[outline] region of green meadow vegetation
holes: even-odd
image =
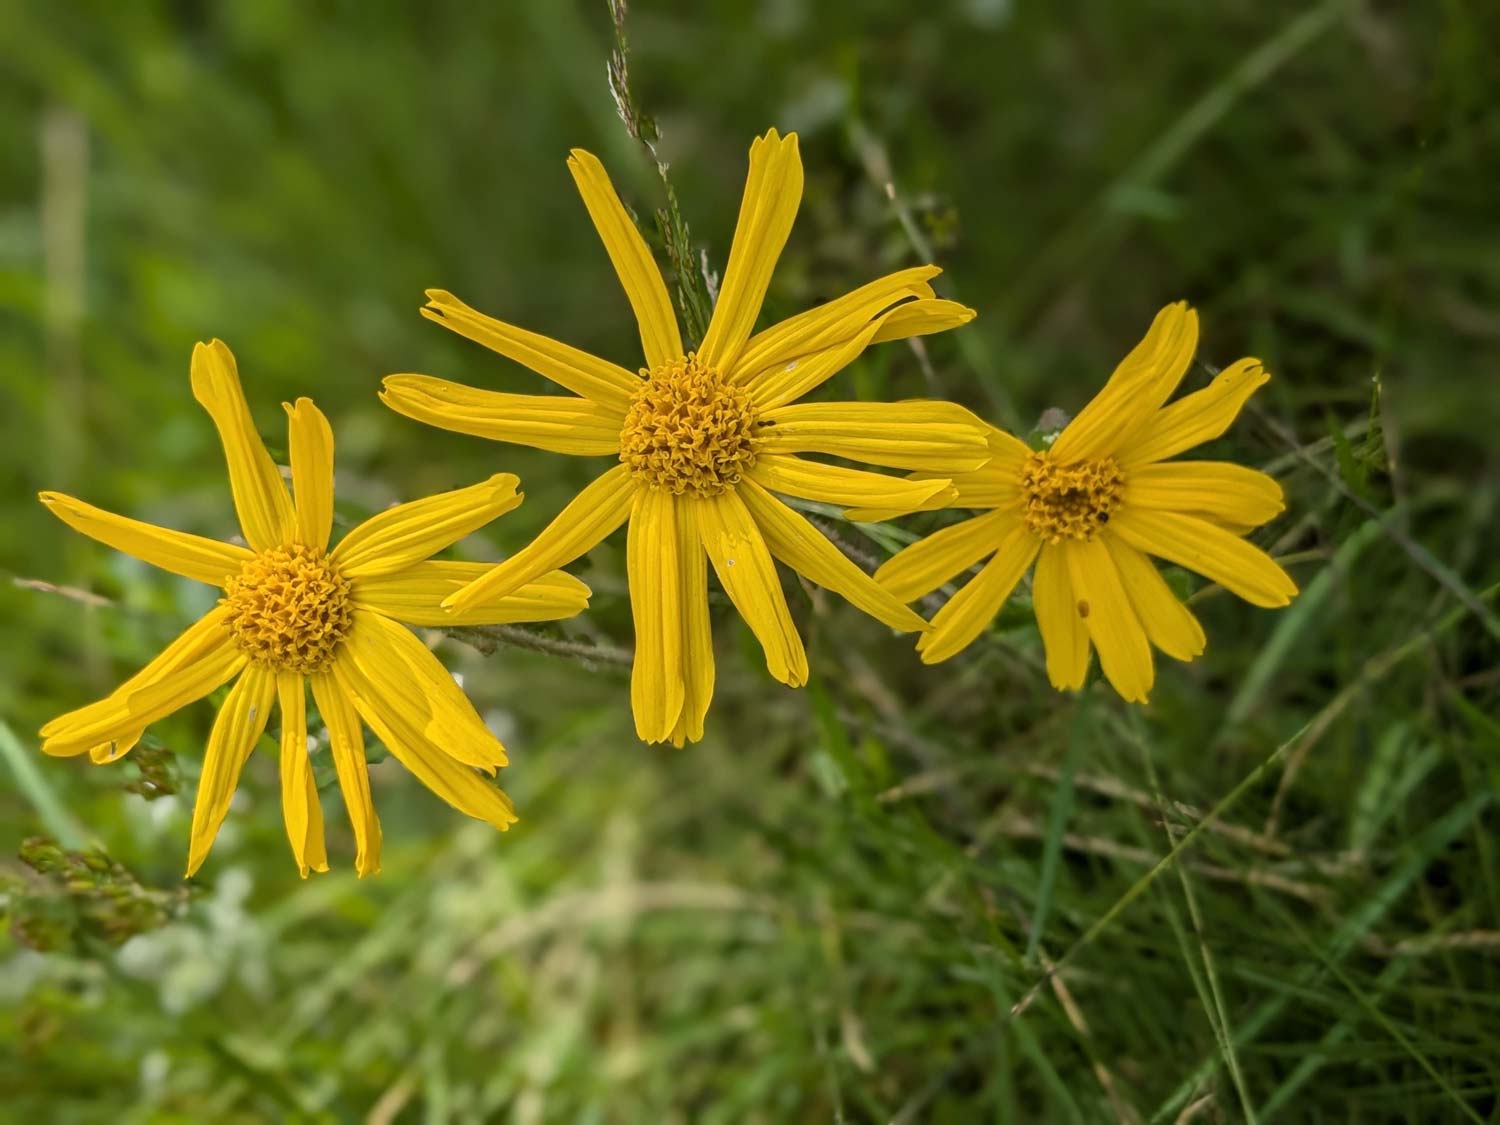
[[[0,911],[0,1120],[38,1122],[1277,1122],[1492,1121],[1500,1111],[1500,183],[1500,8],[1486,0],[1188,0],[841,4],[825,0],[605,0],[58,3],[0,0]],[[723,270],[752,138],[771,126],[800,133],[807,191],[762,321],[794,314],[890,270],[936,261],[939,293],[979,310],[962,330],[870,350],[820,394],[839,399],[950,398],[1022,436],[1086,403],[1163,304],[1185,297],[1201,310],[1203,339],[1186,390],[1242,355],[1260,356],[1274,377],[1209,455],[1267,470],[1286,488],[1288,511],[1256,536],[1301,586],[1289,609],[1262,611],[1174,570],[1210,641],[1195,664],[1160,659],[1150,705],[1125,705],[1095,673],[1077,696],[1051,689],[1025,587],[977,645],[933,668],[881,624],[782,571],[813,670],[804,691],[773,683],[751,634],[715,591],[718,686],[703,742],[680,750],[638,743],[631,720],[623,532],[570,569],[594,588],[590,611],[560,624],[424,634],[512,753],[502,777],[522,820],[503,835],[448,808],[371,743],[372,787],[385,832],[384,872],[361,881],[324,737],[312,756],[327,815],[331,872],[301,880],[284,839],[274,729],[253,754],[208,864],[181,879],[211,703],[179,711],[113,766],[40,754],[41,723],[107,693],[212,604],[214,594],[73,534],[35,500],[52,488],[137,518],[222,539],[235,533],[219,442],[187,383],[193,342],[220,336],[234,349],[261,435],[286,464],[283,400],[314,397],[337,435],[338,523],[504,471],[520,474],[527,501],[452,556],[491,560],[520,549],[602,465],[446,433],[402,419],[376,401],[382,375],[418,371],[494,389],[540,394],[539,378],[418,316],[426,287],[628,365],[640,354],[630,310],[563,165],[574,145],[598,153],[700,317],[703,268]],[[811,505],[820,526],[866,568],[963,513],[928,513],[873,527]]]

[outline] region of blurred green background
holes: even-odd
[[[717,604],[719,688],[703,744],[680,752],[634,740],[625,675],[540,653],[437,645],[514,755],[504,779],[523,821],[503,837],[450,811],[392,763],[372,770],[386,840],[384,874],[358,882],[337,789],[325,791],[333,872],[301,882],[282,836],[274,748],[254,755],[211,859],[188,890],[180,879],[208,703],[159,724],[145,752],[111,768],[41,757],[33,733],[46,718],[107,692],[210,603],[211,594],[71,534],[34,501],[48,487],[145,519],[222,538],[233,531],[220,452],[186,379],[193,341],[220,336],[235,350],[261,432],[285,456],[281,400],[311,394],[333,419],[343,517],[510,470],[523,477],[526,505],[462,546],[475,559],[519,548],[597,466],[437,432],[388,413],[374,397],[382,374],[416,370],[507,390],[541,392],[540,379],[418,317],[423,288],[444,286],[484,311],[633,364],[630,312],[562,164],[572,145],[596,151],[642,217],[662,204],[661,182],[616,115],[605,73],[615,34],[607,5],[594,2],[0,3],[0,842],[0,1119],[36,1121],[1493,1121],[1500,1084],[1496,431],[1500,421],[1500,8],[1489,2],[950,2],[636,2],[626,22],[633,96],[662,127],[661,150],[697,246],[722,267],[752,136],[772,125],[801,132],[808,193],[767,302],[769,320],[931,255],[948,271],[939,286],[981,313],[962,333],[872,351],[828,390],[839,398],[942,394],[1025,432],[1049,406],[1076,412],[1165,302],[1186,296],[1203,310],[1205,366],[1257,354],[1277,376],[1215,452],[1277,473],[1290,511],[1256,540],[1282,557],[1304,590],[1292,609],[1268,614],[1207,589],[1195,601],[1211,645],[1191,667],[1162,661],[1151,706],[1135,712],[1097,686],[1081,701],[1051,692],[1024,605],[960,659],[925,669],[905,640],[786,576],[816,676],[796,694],[771,682],[743,625]],[[555,634],[629,647],[620,542],[573,568],[595,587],[594,609]],[[893,539],[834,529],[873,560],[954,514],[908,520]],[[118,862],[68,860],[38,836]]]

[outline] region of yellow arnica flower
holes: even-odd
[[[1151,647],[1188,662],[1204,651],[1205,635],[1194,615],[1178,600],[1147,556],[1154,556],[1197,572],[1257,606],[1284,607],[1298,590],[1275,561],[1242,537],[1284,510],[1283,492],[1271,476],[1227,462],[1167,460],[1223,434],[1253,392],[1270,378],[1258,360],[1246,357],[1223,370],[1209,386],[1165,406],[1194,356],[1198,331],[1197,312],[1179,302],[1160,311],[1145,338],[1118,366],[1102,392],[1041,452],[998,430],[991,431],[994,460],[978,471],[953,477],[959,506],[988,512],[946,528],[898,553],[875,572],[877,580],[903,602],[920,598],[986,558],[982,570],[943,606],[917,645],[923,661],[937,664],[962,650],[981,634],[1035,560],[1033,600],[1052,684],[1073,691],[1084,685],[1092,648],[1098,649],[1104,674],[1126,700],[1145,702],[1155,679]]]
[[[196,346],[190,367],[193,393],[220,431],[245,547],[134,521],[54,492],[41,492],[42,503],[73,529],[160,568],[223,589],[218,605],[107,698],[53,720],[41,728],[44,752],[65,757],[87,752],[95,763],[117,760],[133,747],[149,724],[233,681],[209,737],[193,815],[187,875],[201,867],[229,806],[242,768],[279,702],[281,788],[286,829],[302,874],[327,870],[322,814],[308,754],[305,700],[307,682],[329,735],[337,779],[353,824],[360,876],[380,870],[381,832],[370,794],[361,723],[367,724],[397,759],[439,796],[459,810],[503,830],[516,820],[509,797],[479,776],[506,764],[506,753],[436,658],[407,627],[548,620],[570,617],[586,607],[589,591],[583,583],[564,573],[539,574],[513,592],[450,615],[439,607],[443,599],[487,570],[484,564],[432,561],[428,557],[521,503],[515,475],[499,474],[480,484],[391,508],[358,525],[328,550],[333,514],[333,440],[328,421],[307,397],[287,406],[293,500],[254,428],[230,349],[218,341]]]
[[[777,577],[774,557],[897,630],[918,631],[926,624],[851,562],[774,493],[842,505],[912,510],[941,507],[953,497],[946,476],[979,467],[989,456],[984,429],[968,411],[946,402],[797,403],[874,343],[946,330],[971,320],[973,310],[935,297],[928,281],[940,271],[930,266],[897,272],[758,333],[752,332],[773,270],[799,207],[803,178],[796,135],[770,131],[751,145],[749,175],[723,281],[706,336],[695,351],[685,349],[662,276],[596,157],[576,149],[567,163],[635,312],[645,359],[638,372],[482,315],[443,291],[430,291],[424,315],[552,380],[575,395],[535,397],[479,390],[419,374],[387,377],[382,399],[401,414],[448,430],[575,455],[613,456],[619,462],[586,487],[530,545],[443,603],[461,612],[583,555],[628,519],[627,564],[637,646],[630,694],[640,738],[681,744],[701,737],[714,679],[704,556],[764,649],[770,674],[792,687],[807,682],[807,660]],[[939,479],[915,481],[807,460],[809,452],[882,466],[929,471]]]

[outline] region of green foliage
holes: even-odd
[[[623,4],[534,0],[513,4],[65,4],[0,2],[0,586],[0,870],[11,937],[0,941],[0,1116],[7,1120],[742,1121],[1446,1121],[1492,1116],[1500,1081],[1500,714],[1497,486],[1500,124],[1493,3],[1140,3],[650,2]],[[108,692],[208,606],[213,595],[72,535],[34,501],[42,487],[215,538],[233,534],[220,452],[186,380],[192,342],[220,335],[235,349],[261,433],[284,456],[280,400],[313,395],[335,426],[341,519],[508,470],[523,478],[524,507],[459,548],[474,559],[516,551],[599,466],[407,424],[375,400],[380,375],[417,370],[504,390],[544,393],[541,380],[419,318],[422,289],[443,286],[485,311],[632,365],[639,354],[629,310],[562,165],[570,146],[597,152],[653,239],[691,336],[699,336],[733,227],[749,139],[771,124],[801,133],[808,193],[768,299],[768,322],[936,253],[942,291],[980,310],[960,333],[873,349],[829,390],[843,397],[948,396],[1025,435],[1050,408],[1075,414],[1164,303],[1185,296],[1203,312],[1202,363],[1185,390],[1244,353],[1260,356],[1275,377],[1213,453],[1268,469],[1286,486],[1288,514],[1258,536],[1303,587],[1289,610],[1262,612],[1176,573],[1210,639],[1194,665],[1161,662],[1151,705],[1133,711],[1097,683],[1076,700],[1049,689],[1024,590],[979,645],[939,668],[831,596],[787,580],[816,676],[805,692],[782,690],[727,605],[715,601],[719,686],[703,744],[680,752],[635,742],[619,655],[631,641],[619,542],[574,569],[596,590],[590,614],[554,628],[431,638],[513,753],[505,779],[523,820],[503,836],[454,814],[372,747],[372,784],[386,839],[383,874],[359,881],[336,785],[324,789],[332,873],[300,881],[283,836],[273,735],[253,754],[215,851],[190,891],[180,880],[209,704],[173,716],[121,764],[42,758],[32,734],[45,720]],[[812,512],[853,557],[873,563],[952,513],[876,528]],[[319,781],[331,779],[326,741],[311,750]]]

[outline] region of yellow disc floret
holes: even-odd
[[[702,365],[693,354],[653,369],[633,396],[621,435],[621,461],[650,486],[680,495],[691,492],[700,496],[714,496],[734,487],[757,459],[756,415],[746,389],[723,379],[716,370]]]
[[[1113,458],[1059,464],[1044,452],[1034,452],[1027,458],[1022,473],[1025,523],[1031,532],[1050,543],[1056,543],[1065,538],[1085,540],[1091,538],[1120,502],[1124,486],[1124,475]]]
[[[321,550],[298,543],[260,552],[244,564],[239,575],[226,582],[224,603],[228,610],[227,623],[239,648],[254,661],[275,670],[306,674],[326,668],[351,626],[350,584]]]

